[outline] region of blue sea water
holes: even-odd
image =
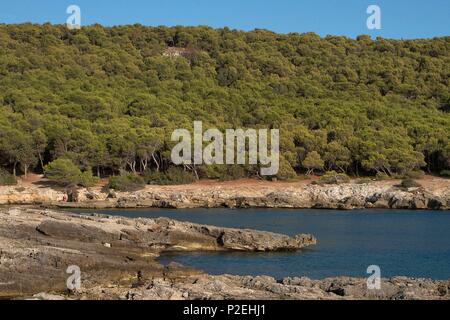
[[[312,233],[318,240],[318,244],[298,252],[270,253],[238,253],[232,252],[208,253],[204,252],[192,253],[172,253],[163,255],[160,259],[162,263],[176,262],[201,269],[211,274],[270,275],[280,279],[287,276],[305,276],[316,279],[334,276],[367,276],[367,267],[371,265],[379,265],[382,277],[398,276],[423,277],[438,279],[450,279],[450,211],[363,210],[347,211],[325,210],[255,209],[196,209],[180,210],[158,209],[120,209],[116,210],[98,210],[94,212],[131,217],[167,217],[185,221],[228,227],[247,228],[276,232],[291,235],[302,233]],[[72,212],[93,212],[79,209]]]

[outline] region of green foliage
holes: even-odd
[[[145,181],[149,184],[162,185],[177,185],[188,184],[197,180],[195,176],[191,171],[186,171],[179,167],[170,167],[166,172],[149,171],[145,172],[144,177]]]
[[[368,178],[363,178],[359,179],[355,182],[358,184],[367,184],[372,183],[372,179]]]
[[[315,170],[322,170],[324,166],[325,162],[322,159],[319,153],[315,151],[311,151],[303,161],[303,166],[307,169],[308,169],[307,175],[311,174]]]
[[[45,177],[51,181],[61,184],[65,186],[72,186],[77,185],[80,180],[80,177],[82,173],[81,171],[71,160],[67,159],[59,158],[45,166]]]
[[[135,191],[141,189],[145,186],[145,182],[143,178],[136,174],[128,172],[121,171],[119,176],[113,176],[109,178],[108,187],[115,190],[119,191],[128,192]]]
[[[79,186],[86,187],[86,188],[91,187],[97,184],[98,180],[98,177],[94,177],[92,174],[91,170],[89,170],[81,173],[80,178],[78,184]]]
[[[411,171],[405,174],[405,178],[416,179],[420,179],[424,177],[425,173],[421,170],[413,170],[415,171]]]
[[[6,170],[2,168],[0,168],[0,186],[5,186],[16,185],[17,183],[16,178]]]
[[[280,157],[279,168],[279,170],[277,174],[276,173],[276,178],[280,180],[288,180],[293,179],[297,177],[297,175],[295,171],[286,159],[283,158],[285,157]]]
[[[239,165],[227,165],[227,169],[225,175],[224,175],[218,178],[222,181],[236,180],[238,179],[247,177],[249,174],[248,170]]]
[[[346,183],[350,182],[350,178],[344,173],[338,173],[335,171],[328,171],[321,176],[318,183],[321,184],[339,184]]]
[[[278,34],[265,30],[244,31],[203,27],[170,27],[119,26],[107,28],[95,25],[72,31],[63,26],[29,24],[13,25],[2,24],[0,30],[0,164],[14,173],[27,173],[28,169],[41,172],[44,165],[58,158],[70,159],[81,171],[93,168],[96,173],[117,173],[123,170],[142,173],[149,170],[167,172],[173,165],[170,160],[171,134],[175,128],[191,128],[193,120],[202,120],[205,128],[279,128],[281,135],[281,156],[287,161],[281,165],[280,179],[293,176],[294,171],[334,170],[354,175],[384,173],[390,176],[401,175],[420,169],[437,173],[450,166],[450,77],[450,37],[414,40],[371,39],[363,36],[355,40],[338,36],[320,37],[311,33]],[[226,179],[254,175],[258,171],[243,167],[231,173],[222,169],[208,169],[207,177]]]
[[[59,158],[45,166],[45,177],[52,181],[64,186],[69,187],[77,186],[88,187],[95,185],[97,179],[93,177],[91,172],[89,171],[82,172],[70,159]]]
[[[400,186],[403,188],[412,188],[421,187],[421,185],[417,182],[414,180],[410,178],[409,178],[402,180]]]
[[[381,181],[390,179],[390,176],[387,174],[383,172],[378,172],[376,175],[376,180]]]
[[[420,179],[424,177],[425,175],[425,173],[421,170],[414,170],[404,173],[398,173],[392,174],[392,176],[391,177],[395,179]]]
[[[240,165],[207,165],[200,168],[201,170],[199,174],[200,178],[215,179],[213,180],[227,181],[234,180],[248,176],[249,174],[248,168]]]
[[[444,177],[450,178],[450,170],[442,170],[440,173],[441,176]]]

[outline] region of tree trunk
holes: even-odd
[[[17,162],[14,162],[13,169],[13,176],[16,177],[17,175],[16,174],[16,170]]]
[[[38,155],[40,163],[42,170],[42,171],[45,175],[45,171],[42,157],[41,153],[38,153]]]
[[[391,170],[387,167],[386,168],[387,171],[389,176],[392,176],[392,174]]]
[[[187,167],[189,169],[193,171],[196,177],[196,180],[199,180],[199,177],[197,171],[195,167],[195,165],[184,165],[185,169]]]
[[[147,159],[143,160],[141,158],[140,164],[141,168],[141,172],[145,172],[147,168],[148,164],[148,160]]]
[[[132,162],[127,162],[128,165],[133,173],[136,173],[136,161],[130,161]]]
[[[431,157],[430,153],[427,152],[427,172],[431,174]]]
[[[154,161],[157,167],[157,172],[159,172],[160,167],[159,163],[156,158],[154,153],[152,153],[152,158]]]
[[[199,180],[199,177],[196,169],[194,165],[193,168],[193,170],[195,174],[196,178],[196,180]]]

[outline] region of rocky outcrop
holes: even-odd
[[[171,299],[175,298],[188,299],[292,299],[300,300],[311,299],[325,299],[329,300],[348,299],[372,299],[395,300],[433,299],[450,299],[449,289],[450,281],[437,281],[426,279],[412,279],[401,277],[382,280],[380,289],[367,289],[366,279],[341,277],[319,280],[313,280],[306,278],[285,278],[280,282],[271,277],[265,276],[232,276],[228,275],[218,276],[199,275],[189,277],[180,281],[176,281],[170,287],[168,283],[160,280],[151,282],[147,287],[130,290],[120,296],[130,299]]]
[[[134,300],[151,299],[178,300],[219,299],[450,299],[450,281],[398,277],[382,280],[380,290],[367,289],[366,279],[342,277],[319,280],[304,278],[287,278],[279,280],[266,276],[209,275],[197,270],[174,263],[164,266],[155,259],[163,252],[169,250],[236,250],[255,251],[294,250],[316,243],[315,238],[309,234],[292,237],[261,231],[221,228],[177,221],[165,218],[153,219],[115,217],[100,215],[81,216],[48,210],[13,208],[0,210],[0,298],[23,298],[45,300],[80,299],[123,299]],[[66,283],[71,274],[66,273],[68,266],[78,266],[81,272],[81,287],[75,290],[69,290]]]
[[[0,205],[33,205],[47,203],[55,203],[62,202],[65,196],[66,196],[66,192],[62,189],[55,189],[47,187],[27,186],[0,186]]]
[[[72,265],[79,266],[87,278],[87,283],[127,283],[148,278],[167,276],[167,270],[154,259],[163,251],[221,250],[262,251],[296,250],[315,243],[316,239],[311,235],[300,235],[293,237],[268,232],[215,227],[171,220],[166,218],[152,219],[131,219],[98,215],[84,216],[47,210],[13,209],[0,209],[0,297],[11,297],[37,293],[41,291],[66,291],[66,268]],[[189,274],[196,273],[188,268],[171,268],[170,274]]]
[[[83,289],[70,296],[41,293],[33,298],[57,300],[64,299],[82,299],[86,298],[97,299],[150,300],[276,300],[284,299],[299,300],[395,300],[450,300],[450,281],[441,281],[426,279],[413,279],[402,277],[398,277],[387,279],[382,279],[380,289],[368,289],[366,279],[342,277],[319,280],[312,280],[308,278],[286,278],[280,281],[268,276],[238,276],[228,275],[214,276],[202,274],[185,276],[172,276],[161,278],[156,278],[132,287],[126,287],[114,285],[109,287],[97,286]]]
[[[199,185],[177,186],[148,186],[144,189],[133,192],[117,192],[113,191],[103,192],[100,188],[80,189],[74,197],[73,202],[63,202],[65,193],[61,190],[33,187],[0,187],[0,204],[26,204],[62,207],[105,208],[127,208],[148,207],[171,208],[196,208],[200,207],[209,208],[219,207],[240,208],[256,207],[273,208],[316,208],[339,209],[374,208],[409,209],[423,209],[444,210],[450,208],[450,180],[441,179],[441,184],[437,187],[415,188],[405,189],[397,187],[394,183],[378,182],[362,184],[351,183],[338,185],[286,184],[262,184],[225,186],[220,184],[214,184],[206,186]]]

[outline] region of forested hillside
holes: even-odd
[[[353,39],[331,36],[323,38],[311,33],[282,35],[263,30],[249,32],[203,27],[146,27],[139,25],[107,28],[97,25],[71,31],[63,26],[22,24],[18,25],[0,25],[0,162],[5,171],[23,174],[30,170],[41,172],[46,164],[58,158],[68,158],[81,169],[108,175],[122,170],[151,171],[166,171],[170,167],[171,133],[175,128],[191,128],[193,120],[202,120],[204,125],[219,128],[280,128],[282,156],[280,178],[314,169],[316,172],[334,170],[354,175],[401,174],[417,169],[437,173],[450,167],[450,37],[420,40],[371,40],[367,35]],[[201,177],[218,177],[225,168],[198,168]],[[251,175],[254,169],[248,168],[232,173],[236,176]]]

